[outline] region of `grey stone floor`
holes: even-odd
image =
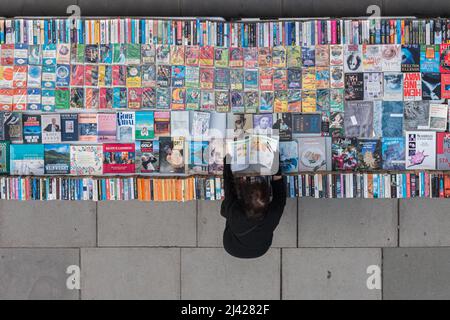
[[[289,199],[284,215],[275,235],[272,249],[264,256],[258,259],[242,260],[228,256],[221,246],[224,219],[219,215],[220,202],[201,201],[184,203],[122,202],[28,202],[0,201],[0,299],[450,299],[450,200],[343,200]],[[81,282],[80,290],[67,288],[68,279]],[[80,273],[66,273],[68,266],[80,266]]]

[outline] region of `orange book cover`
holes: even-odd
[[[368,174],[367,179],[368,183],[367,181],[368,187],[367,185],[368,192],[367,190],[368,196],[368,198],[373,198],[373,176],[372,174]]]
[[[407,179],[406,184],[407,198],[410,198],[411,196],[411,177],[410,173],[407,173],[406,176]]]
[[[444,194],[445,198],[450,198],[450,175],[445,175],[444,178],[444,188],[445,192]]]

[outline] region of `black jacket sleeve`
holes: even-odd
[[[286,203],[286,191],[285,186],[284,179],[276,180],[276,181],[272,180],[272,200],[269,206],[267,218],[268,219],[267,224],[272,231],[276,228],[279,223],[285,207]]]
[[[225,196],[221,206],[221,215],[226,218],[227,218],[231,211],[231,204],[237,201],[237,196],[235,187],[234,178],[233,174],[231,170],[231,165],[224,160],[224,169],[223,173],[224,179],[224,194]]]

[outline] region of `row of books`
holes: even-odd
[[[89,18],[83,19],[73,17],[69,18],[21,18],[0,20],[0,43],[26,43],[31,44],[64,43],[102,44],[115,43],[138,43],[200,45],[211,45],[229,47],[264,47],[299,44],[311,45],[320,44],[388,44],[425,44],[444,43],[450,40],[450,21],[446,18],[417,19],[413,18],[328,19],[318,19],[263,21],[246,21],[226,22],[219,19],[183,19]]]
[[[337,171],[342,172],[357,171],[361,172],[419,170],[450,170],[450,134],[442,132],[414,131],[406,133],[406,137],[373,139],[315,137],[304,137],[280,142],[275,138],[264,135],[252,135],[243,137],[238,140],[230,139],[190,140],[183,137],[161,137],[157,139],[139,141],[135,143],[106,143],[94,145],[60,144],[11,144],[7,142],[0,142],[0,173],[15,175],[70,175],[86,176],[147,174],[156,175],[220,175],[223,171],[223,161],[225,154],[231,154],[232,171],[247,173],[253,171],[244,171],[252,165],[259,165],[273,171],[266,173],[258,167],[252,166],[258,174],[267,175],[275,173],[279,167],[274,168],[274,155],[279,149],[281,170],[283,174],[296,174],[300,172],[316,172]]]
[[[95,201],[118,200],[163,201],[217,200],[224,199],[223,179],[219,177],[159,178],[125,177],[95,178],[59,177],[0,177],[0,199],[5,200],[88,200]],[[357,198],[368,199],[386,199],[395,198],[399,199],[422,198],[450,198],[450,175],[442,173],[416,172],[415,173],[377,174],[368,173],[364,174],[307,174],[293,175],[284,177],[287,197],[292,198],[299,197],[349,199]]]

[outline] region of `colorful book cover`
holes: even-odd
[[[434,170],[436,167],[436,132],[424,131],[405,131],[406,141],[406,169],[410,169],[414,170],[425,169]]]
[[[244,64],[244,62],[243,49],[239,47],[232,47],[230,48],[229,49],[229,66],[233,68],[242,68]]]
[[[70,107],[70,89],[68,88],[56,88],[55,91],[55,108],[56,110],[60,110],[69,109]],[[37,99],[34,103],[38,103]],[[30,99],[28,99],[29,101],[28,102],[30,103]],[[30,95],[30,93],[27,94]],[[40,104],[40,99],[39,102]]]
[[[357,169],[364,171],[370,171],[377,170],[381,169],[382,160],[381,149],[381,141],[378,139],[358,139],[357,151],[358,157],[358,164]]]
[[[316,92],[316,111],[329,111],[330,109],[330,91],[327,89],[318,89]]]
[[[315,112],[317,111],[317,98],[316,91],[314,90],[302,90],[302,112],[306,113]],[[284,111],[280,111],[278,112],[282,112]]]
[[[287,71],[287,77],[288,85],[288,89],[301,89],[302,85],[301,80],[302,82],[302,73],[301,68],[288,68]]]
[[[114,92],[113,88],[100,88],[99,93],[99,109],[112,109],[113,107],[113,92]]]
[[[128,108],[131,109],[141,109],[142,103],[142,88],[138,87],[140,88],[128,88]]]
[[[316,67],[316,88],[319,89],[326,89],[330,88],[330,69],[327,67]]]
[[[333,88],[338,88],[340,89],[345,87],[344,72],[343,67],[341,66],[331,66],[330,69],[330,87]]]
[[[14,49],[14,64],[17,65],[27,65],[28,63],[28,44],[20,43],[16,43]]]
[[[172,87],[178,87],[176,88],[184,87],[185,85],[185,74],[186,76],[185,70],[185,66],[183,65],[172,65],[171,74],[171,81]]]
[[[262,113],[269,112],[269,113],[273,112],[274,104],[274,92],[272,91],[262,91],[260,92],[259,101],[259,112]],[[232,98],[233,100],[233,95]],[[242,112],[244,111],[239,111]]]
[[[29,45],[28,48],[28,61],[29,65],[42,65],[42,46],[40,45]]]
[[[187,66],[186,65],[185,72],[185,86],[189,88],[199,88],[199,82],[200,76],[199,71],[199,67]]]
[[[71,51],[70,46],[69,44],[65,43],[58,43],[57,46],[57,51],[56,60],[57,64],[66,64],[66,65],[70,64],[71,59],[70,58]]]
[[[382,61],[381,59],[382,65],[382,71],[385,72],[400,72],[401,70],[402,58],[402,54],[401,45],[394,44],[391,44],[387,45],[382,45],[381,53]]]
[[[382,103],[382,136],[385,137],[401,137],[403,134],[403,116],[404,112],[403,107],[403,102],[399,101],[400,102],[384,101]]]
[[[292,116],[292,132],[293,136],[312,136],[312,135],[316,136],[321,134],[322,126],[322,118],[320,113],[311,113],[307,114],[293,113]]]
[[[244,68],[257,68],[258,66],[258,48],[254,47],[245,47],[244,49],[243,47],[244,63]]]
[[[330,115],[329,132],[332,138],[333,137],[344,137],[345,134],[344,129],[344,113],[342,112],[331,112]]]
[[[298,145],[299,171],[303,172],[306,171],[322,171],[327,170],[327,158],[332,156],[327,154],[327,145],[325,137],[302,137],[297,139]]]
[[[73,64],[71,65],[70,66],[71,70],[70,71],[70,86],[83,86],[84,84],[84,65],[78,64]]]
[[[43,89],[42,92],[41,101],[41,105],[42,111],[51,112],[55,110],[55,90],[51,89],[49,90]],[[81,87],[81,92],[83,92],[82,89]]]
[[[335,112],[343,112],[344,110],[344,89],[330,89],[330,111]]]
[[[135,117],[136,124],[135,125],[135,138],[136,140],[140,140],[153,139],[154,137],[154,113],[151,111],[145,112],[136,112]]]
[[[112,93],[112,107],[118,109],[123,109],[127,108],[128,104],[128,93],[127,88],[123,87],[114,87]]]
[[[10,163],[10,142],[8,141],[3,141],[1,142],[0,143],[0,173],[9,173],[10,167],[9,169]]]
[[[402,45],[402,57],[401,72],[420,72],[420,46],[418,45]]]
[[[153,63],[148,65],[142,65],[141,68],[141,74],[142,76],[141,83],[143,87],[155,87],[156,85],[156,67]]]
[[[399,101],[403,100],[403,74],[401,73],[397,73],[391,72],[393,73],[384,73],[384,89],[383,87],[384,100],[391,101]]]
[[[287,75],[287,70],[285,69],[274,69],[273,78],[273,84],[274,90],[287,90],[287,80],[288,82]]]
[[[253,133],[258,134],[272,134],[273,119],[272,115],[268,114],[254,114],[253,117]]]
[[[215,92],[211,90],[201,90],[201,100],[200,109],[204,111],[214,111],[215,109]]]
[[[115,143],[103,143],[103,173],[108,174],[135,173],[135,143],[125,143],[121,144]]]
[[[38,144],[42,143],[41,122],[41,115],[23,114],[22,118],[23,126],[23,140],[25,144]]]
[[[330,66],[343,66],[344,62],[344,49],[342,45],[330,45]]]
[[[116,141],[117,121],[117,117],[116,113],[99,113],[97,116],[97,142],[111,142]]]
[[[208,152],[208,172],[212,174],[222,174],[223,172],[223,165],[224,167],[223,160],[225,155],[224,140],[222,139],[217,138],[213,138],[209,141]]]
[[[174,110],[184,110],[186,106],[185,104],[186,100],[186,90],[183,86],[183,88],[172,88],[171,91],[171,109]]]
[[[172,70],[170,65],[157,65],[156,76],[156,82],[159,87],[170,87],[171,83],[171,70]]]
[[[30,111],[38,111],[42,109],[41,100],[42,93],[40,88],[30,88],[28,89],[27,90],[27,110]],[[1,93],[1,88],[0,91]],[[56,99],[55,102],[56,104]]]
[[[126,84],[127,88],[138,88],[142,86],[141,83],[141,69],[139,65],[128,65],[127,67]]]
[[[44,44],[43,47],[42,53],[43,61],[43,65],[45,66],[56,65],[56,44],[50,43],[52,44]]]
[[[228,90],[230,86],[230,70],[226,68],[216,68],[215,71],[214,85],[214,89],[219,90]]]
[[[229,91],[225,90],[216,90],[215,93],[215,104],[216,112],[229,112],[230,106]],[[253,100],[246,100],[247,96],[245,92],[244,99],[244,107],[247,107],[246,102],[250,103],[249,104],[249,108],[252,104]]]
[[[26,88],[27,86],[27,66],[15,65],[13,68],[13,73],[14,71],[13,78],[13,84],[14,88]]]
[[[103,172],[102,163],[103,165],[103,154],[101,145],[88,145],[84,146],[78,145],[70,145],[70,173],[73,175],[101,175]]]
[[[422,85],[421,74],[417,72],[411,72],[407,73],[404,73],[403,88],[404,95],[403,96],[403,100],[406,101],[415,101],[422,100]]]
[[[57,65],[56,70],[56,87],[68,87],[70,84],[70,65]]]
[[[381,55],[382,47],[379,45],[372,45],[364,44],[362,48],[363,58],[363,71],[366,72],[381,72],[382,70],[382,53]]]
[[[99,62],[103,64],[111,64],[112,62],[112,45],[108,44],[100,44],[99,51]]]
[[[61,123],[61,141],[63,142],[67,142],[78,141],[78,114],[76,113],[66,113],[60,115]]]
[[[10,144],[10,175],[44,175],[44,146],[41,144],[24,145],[18,144]]]
[[[357,139],[355,138],[332,138],[332,167],[333,171],[346,170],[354,170],[357,168],[358,164]]]
[[[136,141],[136,173],[148,173],[159,172],[159,140],[152,140],[148,141]]]
[[[315,90],[316,88],[316,75],[315,68],[303,68],[302,71],[302,86],[303,90]]]
[[[12,141],[10,143],[23,143],[23,136],[22,117],[22,113],[16,112],[6,112],[4,115],[4,140]]]
[[[171,113],[167,111],[155,111],[154,114],[154,133],[156,137],[159,137],[170,136],[171,132],[170,127],[170,119]]]
[[[329,67],[330,65],[330,53],[329,46],[327,45],[316,45],[315,48],[315,63],[316,67]]]
[[[450,133],[442,132],[438,132],[436,137],[437,141],[437,147],[436,151],[437,155],[437,170],[450,170]]]
[[[79,141],[86,142],[96,142],[97,140],[97,114],[95,113],[89,113],[87,114],[79,114],[78,119]]]
[[[127,72],[127,66],[125,65],[113,65],[112,68],[112,85],[115,86],[126,86]]]
[[[56,80],[57,76],[56,71],[56,65],[51,65],[49,66],[43,66],[42,71],[42,82],[41,84],[42,88],[49,89],[54,89],[56,86]]]
[[[135,140],[135,112],[118,112],[117,115],[117,141],[124,142],[131,142]]]
[[[88,44],[86,45],[85,46],[85,63],[95,64],[98,63],[99,59],[99,52],[98,45],[94,44]]]
[[[212,46],[202,46],[201,48],[200,46],[199,59],[199,65],[202,67],[210,67],[214,66],[214,47]]]
[[[243,113],[245,112],[244,103],[244,92],[242,91],[230,91],[230,92],[231,112],[236,113]]]
[[[287,61],[286,52],[286,48],[283,46],[274,46],[272,50],[272,66],[275,68],[286,68],[286,59]]]
[[[344,71],[347,73],[356,73],[363,72],[363,59],[362,46],[358,45],[352,45],[354,44],[350,45],[345,45],[344,48]]]
[[[315,47],[313,46],[302,46],[302,66],[306,68],[315,66]]]
[[[189,164],[188,162],[189,173],[197,174],[204,173],[208,173],[208,164],[209,162],[208,155],[209,148],[208,150],[209,141],[202,141],[190,140],[189,143]]]
[[[216,47],[215,50],[214,56],[215,64],[214,62],[215,67],[224,68],[228,67],[229,59],[229,55],[228,48]]]
[[[41,80],[42,74],[42,66],[40,66],[30,65],[29,67],[28,65],[27,85],[28,88],[40,88],[42,79]]]
[[[349,101],[345,103],[344,121],[345,133],[346,137],[369,138],[373,137],[373,102],[369,101]]]
[[[382,141],[382,168],[385,170],[405,170],[405,140],[403,136],[401,137],[383,137],[381,141]]]
[[[249,90],[258,89],[259,80],[258,79],[258,69],[244,69],[244,88],[245,90]]]
[[[362,73],[346,73],[345,76],[345,101],[359,100],[363,100],[364,98],[364,74]]]
[[[214,85],[214,69],[212,68],[200,68],[199,74],[200,88],[200,89],[205,90],[209,90],[213,89]]]
[[[441,74],[441,98],[444,99],[450,99],[450,74]]]
[[[421,80],[422,78],[422,100],[440,100],[441,98],[441,79],[441,75],[438,71],[438,73],[422,73]]]
[[[200,51],[198,46],[186,46],[185,51],[185,62],[186,66],[198,66],[199,64],[199,55]]]
[[[281,172],[286,174],[295,173],[299,172],[299,162],[298,145],[297,141],[293,140],[294,141],[282,141],[279,143],[280,153],[280,162]]]
[[[274,88],[273,75],[274,77],[274,69],[270,68],[261,68],[260,70],[259,85],[259,89],[262,91],[272,91]],[[231,84],[232,89],[241,90],[243,89],[243,86],[239,85],[232,85],[235,83],[241,83],[236,80],[237,81],[233,81],[233,75],[231,79],[232,86]],[[242,69],[235,69],[231,71],[232,75],[234,74],[232,73],[237,73]],[[237,88],[241,88],[242,89],[237,89]]]
[[[440,64],[440,60],[439,45],[421,45],[420,48],[420,71],[423,73],[427,72],[428,73],[439,73]]]
[[[409,101],[404,103],[404,130],[409,131],[428,130],[429,126],[429,113],[430,105],[429,101]]]
[[[272,127],[274,131],[274,134],[278,134],[280,141],[287,141],[292,139],[292,114],[290,113],[273,113],[272,116],[273,116],[272,123],[273,123]]]
[[[200,109],[201,90],[199,89],[190,88],[186,88],[186,110],[196,110]]]
[[[185,171],[184,144],[184,138],[182,137],[175,138],[167,137],[162,137],[159,139],[160,147],[160,173],[184,173]]]
[[[61,121],[60,114],[44,114],[41,116],[42,130],[42,143],[46,144],[47,143],[57,143],[61,142]]]
[[[14,44],[1,44],[1,51],[0,49],[1,57],[1,65],[6,66],[12,66],[14,63]]]
[[[71,87],[70,90],[70,108],[73,109],[80,109],[84,108],[84,88],[75,87]]]
[[[258,64],[260,68],[271,68],[272,66],[272,52],[270,47],[259,47],[258,50]]]
[[[120,43],[116,43],[118,44],[113,44],[112,49],[112,63],[115,64],[125,64],[126,62],[126,52],[127,48],[126,44]]]
[[[66,144],[45,144],[44,147],[44,168],[45,174],[70,174],[70,145]]]
[[[450,73],[450,44],[441,44],[440,47],[440,72],[443,73]]]
[[[301,112],[302,110],[302,95],[301,90],[288,90],[288,112]],[[324,90],[322,91],[326,91],[328,99],[328,110],[329,108],[329,92],[328,90]],[[325,106],[322,107],[326,108]]]
[[[170,64],[170,47],[167,45],[162,45],[158,44],[157,46],[156,44],[156,63],[159,64]]]

